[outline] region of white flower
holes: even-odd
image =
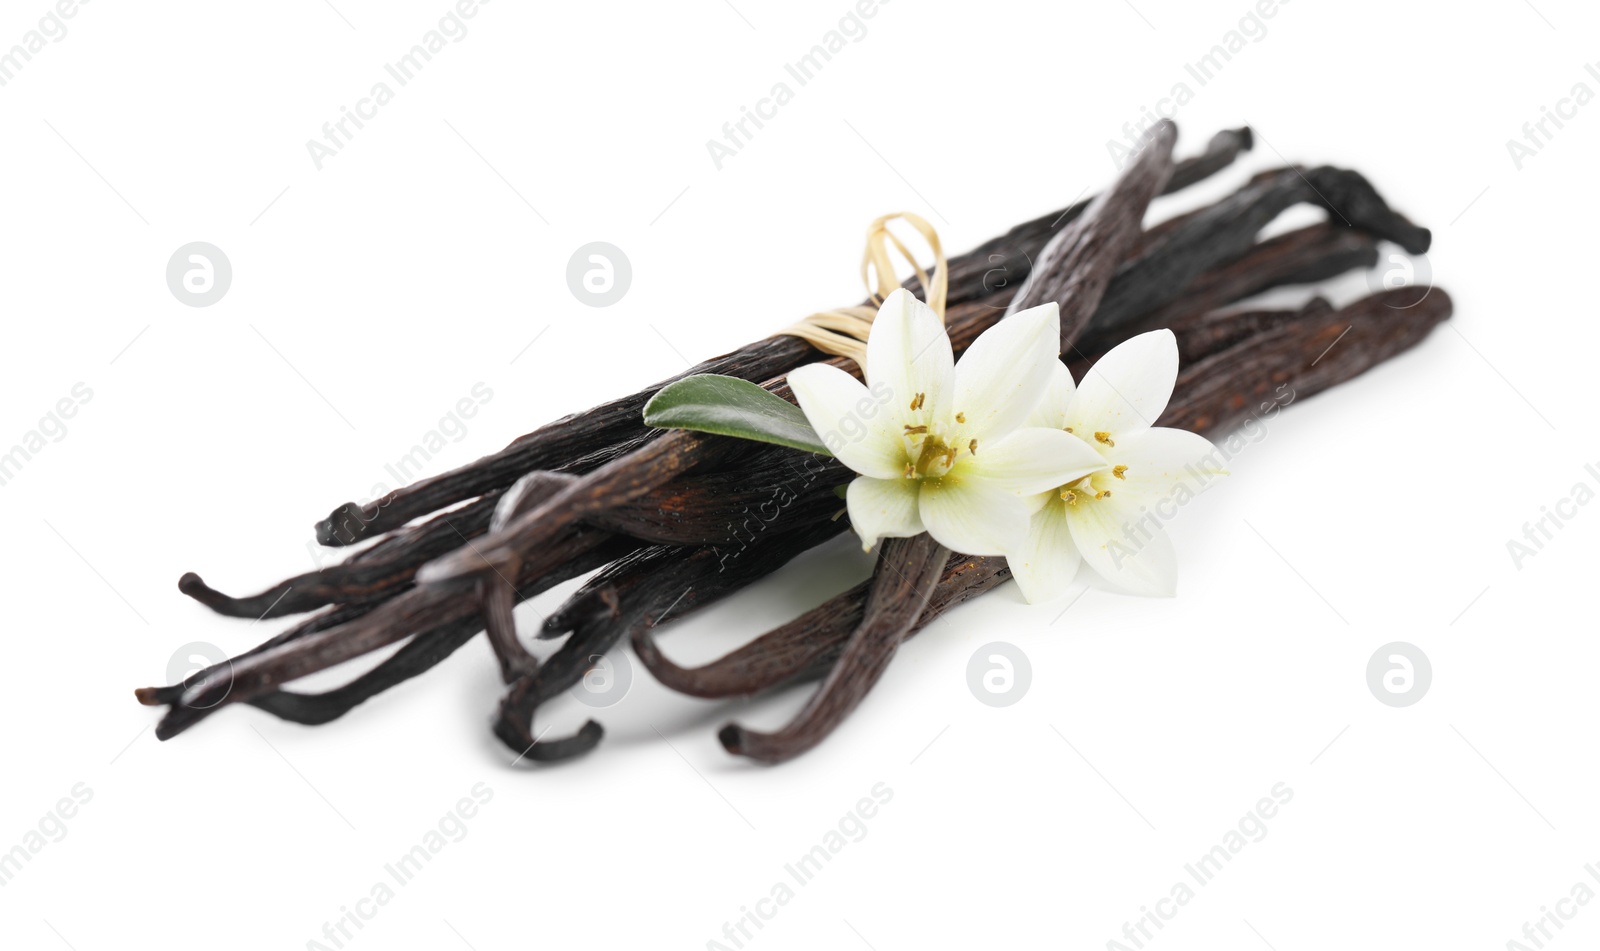
[[[1054,302],[1009,316],[979,336],[956,366],[949,337],[930,308],[901,288],[890,295],[879,310],[868,338],[863,384],[835,366],[814,363],[791,372],[787,379],[802,411],[836,457],[857,474],[845,494],[851,523],[868,550],[881,537],[912,537],[925,531],[948,549],[972,555],[998,555],[1017,548],[1027,535],[1031,496],[1077,479],[1106,464],[1093,449],[1059,428],[1022,428],[1059,365],[1059,314]]]
[[[1097,451],[1106,465],[1081,479],[1067,481],[1034,500],[1036,507],[1025,544],[1007,554],[1008,563],[1027,601],[1039,603],[1065,591],[1084,560],[1109,583],[1130,593],[1170,597],[1176,585],[1176,561],[1162,524],[1216,475],[1227,475],[1215,446],[1199,435],[1182,430],[1152,427],[1171,397],[1178,369],[1177,341],[1169,329],[1139,335],[1114,348],[1092,367],[1076,391],[1068,370],[1057,362],[1046,394],[1027,422],[1067,431]]]

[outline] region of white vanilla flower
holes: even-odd
[[[1059,367],[1059,313],[1054,302],[1009,316],[979,336],[956,366],[949,337],[931,309],[902,288],[886,298],[870,330],[864,367],[867,386],[833,365],[815,364],[792,370],[787,379],[800,407],[831,453],[860,476],[850,483],[845,497],[852,525],[868,550],[881,537],[911,537],[925,531],[948,549],[972,555],[999,555],[1016,549],[1027,535],[1031,498],[1044,490],[1077,480],[1105,464],[1099,453],[1060,428],[1024,428],[1024,423],[1049,384],[1053,367]]]
[[[1227,475],[1215,445],[1189,431],[1151,426],[1170,400],[1178,370],[1177,340],[1168,329],[1138,335],[1111,350],[1090,369],[1076,390],[1067,369],[1057,361],[1047,391],[1028,421],[1029,425],[1049,427],[1073,434],[1101,455],[1105,466],[1079,479],[1066,481],[1036,499],[1026,543],[1008,553],[1007,561],[1027,601],[1038,603],[1064,592],[1084,561],[1112,585],[1130,593],[1170,597],[1176,589],[1176,560],[1162,524],[1216,475]]]

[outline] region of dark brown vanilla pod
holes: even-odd
[[[1176,390],[1185,397],[1170,404],[1157,424],[1200,432],[1225,430],[1346,381],[1416,345],[1452,314],[1453,302],[1442,289],[1434,288],[1418,303],[1415,288],[1401,288],[1368,296],[1336,311],[1289,322],[1201,360],[1179,373]]]
[[[482,627],[478,619],[469,616],[415,636],[393,655],[368,672],[337,688],[319,693],[306,693],[284,690],[273,691],[251,699],[249,704],[284,720],[304,725],[320,725],[337,719],[367,700],[436,666],[477,635]]]
[[[1293,322],[1307,323],[1334,313],[1334,307],[1324,298],[1314,297],[1298,309],[1270,309],[1218,313],[1214,312],[1185,320],[1172,327],[1179,345],[1180,367],[1185,368],[1203,359]]]
[[[1426,252],[1432,235],[1391,209],[1366,179],[1354,171],[1325,167],[1302,171],[1291,168],[1263,174],[1222,201],[1150,230],[1130,261],[1122,267],[1091,323],[1090,334],[1096,336],[1131,327],[1139,318],[1181,297],[1185,288],[1206,271],[1238,258],[1252,247],[1259,232],[1286,209],[1298,204],[1315,204],[1329,210],[1332,224],[1354,228],[1396,243],[1412,253]]]
[[[673,479],[703,465],[713,465],[724,455],[743,450],[739,440],[704,436],[682,430],[668,431],[645,446],[573,481],[514,519],[501,531],[476,544],[425,564],[416,574],[419,585],[455,584],[459,579],[507,569],[517,564],[523,552],[541,549],[581,520],[652,492]]]
[[[333,603],[333,610],[311,618],[233,662],[242,672],[245,701],[300,723],[326,722],[372,696],[428,669],[486,627],[511,686],[496,728],[503,742],[536,761],[566,758],[591,748],[602,736],[596,723],[574,736],[535,745],[532,719],[537,706],[583,676],[594,658],[622,636],[654,648],[653,626],[665,617],[740,589],[736,577],[720,588],[726,560],[753,579],[789,560],[775,545],[804,545],[803,533],[814,530],[826,537],[845,529],[832,488],[850,477],[836,462],[824,471],[795,465],[805,454],[773,447],[739,450],[720,437],[687,447],[642,428],[637,412],[605,434],[606,414],[567,420],[601,428],[580,459],[571,455],[582,441],[547,442],[544,429],[508,446],[547,454],[565,474],[540,486],[491,532],[490,517],[506,490],[529,471],[507,463],[503,453],[481,461],[492,471],[420,483],[400,493],[409,505],[432,505],[402,519],[403,507],[375,504],[371,511],[401,526],[302,597],[290,582],[235,603],[230,613],[273,607],[265,598],[281,596],[302,610]],[[1056,247],[1082,246],[1082,235],[1127,233],[1126,218],[1100,218],[1087,202],[1037,224],[1033,268],[998,268],[989,254],[965,257],[966,284],[953,283],[946,325],[958,354],[997,319],[1021,289],[1019,276],[1063,277],[1064,314],[1070,306],[1094,311],[1091,330],[1113,344],[1154,320],[1171,320],[1188,368],[1210,366],[1212,375],[1190,379],[1197,398],[1186,400],[1182,385],[1168,412],[1205,412],[1209,427],[1238,420],[1237,404],[1266,401],[1252,389],[1254,375],[1273,372],[1275,386],[1290,385],[1302,369],[1317,372],[1307,379],[1321,388],[1336,382],[1303,343],[1274,335],[1298,327],[1313,336],[1329,362],[1359,335],[1374,347],[1364,357],[1382,359],[1409,344],[1418,322],[1399,309],[1390,313],[1410,327],[1384,327],[1370,321],[1332,326],[1317,305],[1300,311],[1215,314],[1265,285],[1312,283],[1372,252],[1373,234],[1420,232],[1385,206],[1359,175],[1324,169],[1349,199],[1276,188],[1285,171],[1325,182],[1318,171],[1279,170],[1265,175],[1218,205],[1155,227],[1109,258],[1128,259],[1090,295],[1079,266],[1054,264],[1036,251],[1069,224],[1081,243],[1058,238]],[[564,571],[548,561],[548,549],[585,537],[597,541],[582,569],[566,577],[611,564],[599,583],[570,600],[546,634],[571,634],[551,662],[534,666],[517,636],[509,605]],[[687,681],[713,691],[730,683],[813,679],[831,670],[844,645],[817,654],[791,642],[791,658],[752,649],[734,665],[744,664],[722,682],[708,669]],[[408,638],[402,649],[366,675],[325,694],[298,694],[281,689],[284,680]],[[946,579],[953,599],[975,596],[1005,580],[1004,564],[952,558],[927,608],[910,622],[915,631],[939,610]],[[1258,244],[1256,222],[1305,200],[1329,208],[1330,225]],[[205,715],[183,706],[214,702],[218,695],[191,678],[190,685],[140,692],[144,701],[177,704],[162,723],[163,739]],[[654,583],[695,552],[700,563],[715,557],[718,578],[674,605]],[[459,572],[433,579],[438,589],[413,587],[417,565],[437,560],[442,547]],[[671,555],[642,567],[630,555],[649,543],[670,543]],[[344,511],[359,527],[341,542],[381,534],[359,506]],[[1238,136],[1208,157],[1226,164],[1241,144]],[[417,525],[403,525],[418,514],[467,502]],[[193,591],[226,606],[233,601],[198,582]],[[1173,191],[1194,161],[1179,163],[1166,187]],[[1129,275],[1181,277],[1154,287]],[[753,378],[780,392],[781,373]],[[1200,386],[1218,374],[1239,374],[1226,385]],[[948,567],[965,564],[967,584],[949,577]],[[526,535],[516,521],[545,511]],[[808,345],[795,341],[803,363],[817,358]],[[341,628],[337,646],[316,635]],[[488,478],[494,487],[474,492],[472,480]],[[516,587],[496,583],[497,571],[515,579]]]
[[[138,688],[134,691],[136,699],[143,705],[163,705],[177,703],[186,691],[194,684],[229,678],[233,664],[243,659],[257,655],[310,634],[346,623],[367,614],[376,606],[376,601],[354,605],[335,607],[306,618],[263,642],[241,653],[195,672],[180,683],[155,687]]]
[[[468,598],[461,599],[459,616],[433,627],[400,627],[396,640],[415,634],[401,649],[371,670],[339,688],[312,695],[274,688],[246,701],[283,719],[314,725],[335,719],[373,696],[429,670],[484,629],[475,605]],[[524,600],[617,560],[640,546],[629,539],[610,538],[571,558],[555,570],[539,574],[537,565],[517,581],[516,600]],[[335,611],[296,626],[268,643],[189,678],[188,683],[216,683],[227,687],[238,664],[281,644],[288,644],[292,650],[307,650],[307,645],[295,644],[311,634],[330,629],[370,613],[377,605],[367,605],[353,612]],[[183,685],[172,688],[155,688],[163,693],[144,702],[175,704],[158,727],[158,738],[165,739],[184,731],[218,707],[209,698],[201,708],[182,705]]]
[[[856,708],[881,677],[905,636],[909,633],[928,604],[951,553],[925,533],[908,539],[890,539],[883,541],[860,623],[855,627],[830,672],[802,710],[782,729],[770,733],[755,731],[731,722],[717,736],[729,752],[767,763],[782,762],[804,753],[822,741]]]
[[[972,302],[1002,291],[1013,295],[1030,276],[1038,253],[1064,226],[1080,217],[1098,196],[1078,201],[1067,207],[1016,226],[1004,234],[983,243],[950,261],[950,305]],[[1170,194],[1198,183],[1227,168],[1242,154],[1253,148],[1253,136],[1249,128],[1221,131],[1212,137],[1204,153],[1177,162],[1160,194]],[[904,286],[914,289],[909,279]]]
[[[1098,340],[1091,334],[1078,346],[1083,354],[1100,354],[1138,332],[1166,327],[1175,328],[1217,310],[1275,288],[1320,283],[1350,271],[1368,269],[1378,261],[1378,239],[1365,232],[1323,223],[1292,231],[1253,245],[1237,256],[1203,272],[1187,285],[1179,296]]]
[[[548,741],[532,727],[538,707],[576,685],[606,651],[641,629],[652,629],[669,620],[677,620],[742,589],[781,567],[795,556],[842,532],[847,525],[823,518],[796,530],[759,539],[749,556],[731,560],[714,548],[683,549],[673,546],[657,546],[634,553],[602,571],[547,619],[544,630],[571,630],[570,638],[533,675],[517,679],[502,701],[494,727],[495,735],[517,754],[535,762],[561,761],[589,751],[603,739],[603,727],[591,719],[574,736]]]
[[[651,628],[636,628],[631,641],[639,660],[659,682],[680,693],[703,698],[729,698],[750,696],[775,688],[820,678],[834,666],[848,639],[863,618],[871,582],[864,582],[709,664],[693,668],[680,667],[662,655]],[[908,631],[908,637],[922,630],[948,610],[1011,579],[1004,558],[954,554],[948,560],[930,601]]]
[[[414,588],[345,623],[310,633],[250,656],[227,662],[228,676],[197,683],[183,691],[156,729],[159,738],[168,738],[225,705],[250,700],[279,688],[284,684],[402,640],[410,636],[478,613],[476,600],[462,595],[473,586],[470,581],[465,585]],[[565,534],[523,561],[518,576],[520,593],[553,579],[593,554],[604,559],[602,564],[619,557],[638,544],[603,531],[579,527]]]
[[[576,459],[648,434],[640,422],[644,403],[665,384],[692,374],[717,373],[761,383],[781,376],[790,369],[819,359],[819,352],[795,337],[773,336],[702,363],[676,376],[633,394],[566,417],[518,438],[504,449],[468,465],[396,490],[363,506],[347,502],[315,526],[319,543],[331,546],[349,545],[399,527],[415,518],[474,497],[505,488],[522,475],[537,469],[559,469]],[[1029,276],[1033,259],[1062,225],[1075,219],[1090,205],[1087,199],[1028,222],[949,260],[949,304],[976,301],[1007,285],[1018,287]],[[1166,192],[1188,187],[1224,169],[1254,145],[1249,128],[1218,132],[1202,154],[1179,162],[1166,183]]]
[[[1178,130],[1170,120],[1162,120],[1141,138],[1141,148],[1114,187],[1095,199],[1086,212],[1045,245],[1026,283],[1007,307],[1006,316],[1052,301],[1059,305],[1062,346],[1071,346],[1091,320],[1114,276],[1142,231],[1142,221],[1150,203],[1168,181],[1174,168],[1171,157]]]
[[[1325,298],[1314,297],[1299,308],[1232,311],[1215,311],[1187,315],[1168,327],[1175,336],[1179,352],[1180,369],[1185,369],[1203,359],[1293,322],[1309,322],[1333,313],[1334,309]],[[1084,357],[1079,350],[1066,363],[1075,380],[1080,380],[1106,351],[1097,351]]]

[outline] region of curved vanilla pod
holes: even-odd
[[[640,628],[654,629],[669,618],[678,619],[743,588],[845,528],[841,523],[822,520],[756,540],[753,551],[734,553],[703,547],[689,551],[673,546],[659,546],[632,554],[599,573],[546,620],[546,632],[571,630],[571,637],[533,675],[516,680],[502,701],[494,727],[495,735],[518,755],[536,762],[552,762],[590,751],[605,734],[599,723],[590,719],[574,736],[548,741],[532,727],[537,707],[577,684],[608,650]]]
[[[304,725],[320,725],[338,718],[366,700],[430,669],[448,657],[478,634],[481,626],[476,618],[468,617],[416,635],[398,651],[368,672],[339,687],[319,693],[306,693],[284,690],[273,691],[249,700],[249,704],[284,720]]]
[[[211,588],[196,573],[188,572],[179,580],[179,590],[222,615],[260,620],[313,610],[334,603],[385,601],[411,586],[417,567],[454,550],[487,531],[501,492],[497,491],[455,509],[443,512],[418,524],[405,526],[341,563],[286,579],[253,596],[233,597]],[[609,449],[588,455],[571,466],[570,472],[586,472],[624,453]],[[543,484],[545,491],[555,491],[555,483]],[[345,535],[353,542],[355,534]]]
[[[1121,267],[1089,327],[1093,335],[1123,327],[1179,297],[1199,275],[1246,252],[1255,242],[1256,235],[1282,212],[1297,204],[1313,204],[1328,209],[1330,224],[1357,229],[1398,244],[1413,254],[1427,251],[1432,234],[1391,209],[1368,181],[1357,172],[1325,166],[1309,169],[1288,168],[1262,174],[1222,201],[1160,225],[1147,232],[1133,258]]]
[[[1177,126],[1164,118],[1142,136],[1138,153],[1111,189],[1096,198],[1083,214],[1044,245],[1026,283],[1007,306],[1006,316],[1052,301],[1060,306],[1060,332],[1063,349],[1071,345],[1092,319],[1106,291],[1129,252],[1142,233],[1142,220],[1152,199],[1159,194],[1174,170],[1171,154],[1176,141]]]
[[[772,689],[819,678],[833,667],[849,638],[864,616],[870,582],[863,582],[707,665],[685,669],[662,655],[651,628],[636,628],[631,642],[640,661],[661,684],[680,693],[708,699],[752,696]],[[1003,557],[979,557],[955,554],[950,557],[929,602],[908,631],[907,638],[921,631],[946,611],[1011,579]]]
[[[295,638],[261,652],[225,662],[230,676],[194,684],[183,691],[157,726],[157,738],[167,739],[228,704],[247,701],[278,689],[281,685],[466,616],[477,616],[478,606],[472,598],[463,596],[461,586],[416,587],[374,607],[371,611],[340,624]],[[574,569],[592,556],[604,565],[637,545],[602,531],[578,527],[526,559],[518,591],[526,594]]]
[[[803,708],[788,724],[774,732],[760,732],[729,722],[717,735],[728,752],[768,763],[782,762],[809,750],[826,738],[860,703],[883,674],[899,646],[929,602],[950,552],[925,533],[909,538],[884,540],[861,620],[852,633],[827,676]]]

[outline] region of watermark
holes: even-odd
[[[1012,705],[1021,700],[1031,686],[1031,663],[1025,653],[1017,646],[1006,642],[996,641],[978,648],[969,659],[966,670],[967,684],[972,695],[980,702],[993,707],[1004,707]]]
[[[804,87],[815,78],[828,63],[852,43],[859,43],[869,33],[865,21],[876,16],[880,7],[891,0],[857,0],[852,10],[848,10],[839,20],[835,28],[828,30],[812,48],[793,62],[783,64],[785,75],[800,87]],[[795,91],[786,80],[779,80],[772,85],[766,96],[756,101],[754,108],[742,105],[740,117],[722,124],[722,140],[707,139],[706,148],[716,170],[721,171],[726,160],[740,153],[755,137],[755,132],[765,128],[765,123],[776,118],[780,110],[794,99]]]
[[[617,652],[613,654],[592,654],[588,659],[590,666],[578,683],[569,691],[574,698],[587,706],[599,708],[609,707],[619,702],[627,695],[632,683],[632,673],[631,664],[623,654]]]
[[[69,789],[69,795],[61,798],[39,819],[35,826],[24,833],[18,842],[7,851],[0,853],[0,888],[7,887],[28,864],[49,845],[61,842],[68,834],[68,822],[75,818],[80,808],[93,800],[94,792],[85,782],[78,782]]]
[[[166,270],[167,283],[174,297],[188,306],[205,307],[219,302],[231,286],[232,270],[230,260],[221,249],[207,242],[192,242],[181,247],[170,257]]]
[[[17,74],[40,53],[52,44],[61,42],[69,34],[65,21],[75,18],[81,5],[90,0],[59,0],[48,8],[35,27],[24,34],[20,41],[6,50],[0,51],[0,87],[4,87],[16,78]]]
[[[1393,707],[1404,707],[1412,705],[1421,700],[1429,690],[1432,678],[1431,663],[1425,653],[1413,644],[1398,641],[1381,646],[1369,659],[1366,670],[1366,678],[1369,689],[1380,702]]]
[[[805,472],[805,479],[797,486],[782,482],[774,486],[772,496],[753,507],[747,504],[740,510],[738,522],[730,522],[726,525],[730,541],[727,546],[719,545],[712,548],[718,554],[719,572],[727,569],[729,561],[736,559],[752,546],[789,506],[799,499],[802,495],[828,467],[824,456],[810,454],[803,457],[800,464]]]
[[[1426,253],[1408,254],[1390,247],[1379,267],[1366,271],[1366,277],[1369,289],[1373,294],[1390,293],[1385,305],[1393,309],[1407,309],[1421,303],[1433,289],[1432,281],[1431,264]],[[1409,288],[1412,293],[1407,295],[1397,295],[1390,292]]]
[[[1251,44],[1261,42],[1268,34],[1267,20],[1272,19],[1291,0],[1258,0],[1240,19],[1236,27],[1227,31],[1216,44],[1195,60],[1183,65],[1185,77],[1173,84],[1167,96],[1157,100],[1154,109],[1142,105],[1139,119],[1123,123],[1122,130],[1125,142],[1108,138],[1106,145],[1110,158],[1118,170],[1124,169],[1141,148],[1143,135],[1161,120],[1174,118],[1195,96],[1195,87],[1191,87],[1188,80],[1192,79],[1199,87],[1204,87],[1218,75],[1224,67]]]
[[[870,788],[870,797],[863,796],[810,849],[783,866],[783,876],[774,881],[765,896],[748,905],[741,905],[738,917],[724,924],[720,937],[707,940],[706,951],[741,951],[798,895],[797,888],[807,887],[825,867],[850,844],[861,842],[868,834],[868,822],[878,814],[879,809],[893,799],[895,791],[884,782],[879,782]]]
[[[1207,887],[1249,845],[1264,840],[1268,834],[1268,821],[1276,817],[1281,807],[1292,801],[1295,792],[1285,782],[1279,782],[1270,789],[1269,795],[1258,800],[1254,807],[1239,819],[1235,827],[1226,831],[1217,844],[1183,867],[1184,875],[1172,884],[1166,896],[1140,907],[1138,916],[1123,924],[1121,937],[1107,940],[1106,951],[1139,951],[1145,947],[1198,896],[1197,888]]]
[[[1541,117],[1522,124],[1522,141],[1513,138],[1506,141],[1506,149],[1516,171],[1520,172],[1527,160],[1540,154],[1555,138],[1555,133],[1565,128],[1565,122],[1577,118],[1580,109],[1595,100],[1595,93],[1586,82],[1580,80],[1571,87],[1567,96],[1557,100],[1554,109],[1541,104]],[[1584,67],[1590,78],[1600,84],[1600,65],[1585,62]]]
[[[52,443],[58,443],[65,439],[69,431],[65,421],[76,416],[80,408],[93,398],[93,392],[85,383],[77,382],[70,388],[69,395],[61,398],[41,417],[36,425],[21,436],[17,443],[7,450],[0,450],[0,488],[9,485],[27,464]]]
[[[870,395],[861,397],[850,413],[843,417],[837,425],[825,433],[819,433],[824,446],[837,457],[839,447],[859,442],[872,432],[868,424],[877,417],[884,408],[896,395],[893,388],[887,382],[879,381],[867,390]]]
[[[424,433],[409,451],[384,466],[385,473],[394,480],[394,488],[383,482],[375,483],[366,499],[344,509],[343,521],[333,528],[333,535],[348,545],[362,535],[358,524],[368,520],[359,511],[376,501],[381,512],[386,497],[395,489],[407,485],[423,472],[430,461],[452,443],[459,443],[467,437],[469,430],[468,421],[476,416],[482,407],[493,399],[495,393],[485,382],[476,382],[471,388],[468,396],[460,398],[438,421],[435,426]],[[307,550],[319,570],[329,560],[337,557],[313,538],[307,542]]]
[[[1543,551],[1546,545],[1554,540],[1557,533],[1578,515],[1583,508],[1596,498],[1596,486],[1600,484],[1600,467],[1595,463],[1588,463],[1584,470],[1590,481],[1577,481],[1565,496],[1549,505],[1541,506],[1541,515],[1537,520],[1524,523],[1521,539],[1514,537],[1507,540],[1506,548],[1517,570],[1522,570],[1527,559],[1533,558]]]
[[[607,242],[597,241],[580,246],[569,259],[566,270],[567,283],[574,297],[582,303],[592,307],[607,307],[620,301],[631,285],[631,262],[621,249]]]
[[[196,688],[203,688],[204,695],[210,697],[218,684],[222,689],[209,702],[184,705],[204,709],[221,703],[231,691],[233,676],[231,660],[225,651],[208,642],[190,642],[178,648],[170,657],[166,671],[168,684],[182,684],[186,695]]]
[[[1524,923],[1520,937],[1509,939],[1506,944],[1507,951],[1541,951],[1588,905],[1596,898],[1596,892],[1588,882],[1580,879],[1571,886],[1567,895],[1554,902],[1553,908],[1549,905],[1541,905],[1539,917]],[[1595,881],[1600,883],[1600,867],[1593,863],[1584,865],[1584,871]]]
[[[354,108],[341,105],[339,117],[322,124],[322,140],[307,139],[306,149],[317,170],[321,172],[326,161],[341,154],[367,122],[374,120],[396,95],[395,87],[404,87],[416,78],[434,58],[452,44],[459,43],[468,35],[467,20],[473,19],[490,0],[459,0],[438,21],[436,27],[427,31],[419,42],[393,61],[383,65],[384,72],[397,86],[391,86],[387,80],[375,81],[364,98],[358,99]]]
[[[1269,434],[1266,423],[1296,399],[1296,391],[1286,383],[1275,388],[1273,399],[1261,401],[1242,424],[1213,446],[1212,452],[1185,465],[1182,476],[1167,493],[1150,504],[1141,506],[1138,517],[1123,523],[1123,538],[1109,540],[1107,547],[1114,567],[1120,568],[1124,561],[1138,554],[1179,511],[1219,478],[1227,465],[1245,449],[1264,440]]]
[[[468,822],[477,816],[480,809],[494,798],[494,790],[483,782],[479,782],[447,812],[407,851],[384,865],[383,875],[375,881],[364,896],[349,904],[341,906],[337,917],[324,923],[322,937],[309,939],[305,946],[308,951],[337,951],[346,947],[398,894],[397,889],[407,887],[448,845],[463,841],[468,833]]]

